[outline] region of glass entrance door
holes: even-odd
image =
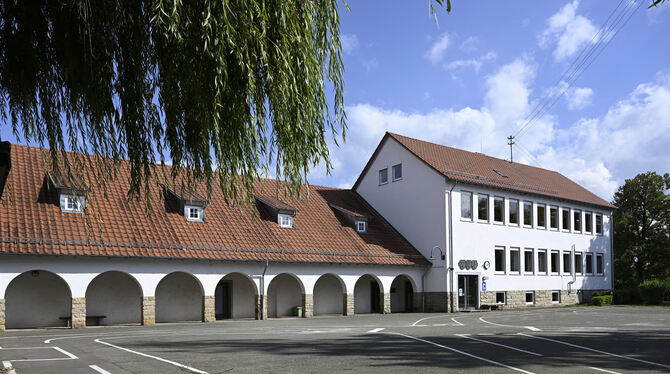
[[[461,310],[476,309],[478,305],[478,275],[458,275],[458,309]]]

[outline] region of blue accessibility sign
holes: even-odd
[[[482,283],[482,291],[486,291],[486,283],[484,280]]]

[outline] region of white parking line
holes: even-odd
[[[411,325],[412,326],[419,326],[418,324],[423,321],[430,319],[441,318],[445,318],[450,316],[448,315],[440,315],[438,316],[434,316],[422,318],[423,319],[418,320]]]
[[[7,374],[16,374],[16,372],[12,365],[10,361],[2,361],[3,366]]]
[[[376,333],[381,331],[385,329],[386,328],[377,328],[367,331],[367,333]]]
[[[525,328],[532,331],[541,331],[541,329],[531,326],[524,326],[524,328]]]
[[[455,335],[460,337],[477,341],[484,343],[490,344],[503,347],[509,349],[529,354],[537,356],[544,356],[541,354],[525,350],[510,346],[481,339],[475,338],[466,334],[455,334]]]
[[[464,326],[464,324],[458,321],[454,318],[451,318],[452,321],[460,326]]]
[[[621,374],[621,373],[609,370],[593,367],[589,367],[589,368],[594,370],[603,372],[607,373],[616,374]]]
[[[506,327],[517,327],[519,326],[514,326],[501,324],[490,322],[483,319],[483,317],[480,317],[479,320],[485,323],[497,326]]]
[[[569,343],[562,341],[547,338],[538,336],[521,333],[516,333],[519,335],[539,339],[553,342],[577,348],[611,356],[644,363],[651,365],[658,366],[666,368],[670,368],[670,366],[654,362],[649,361],[616,354],[595,349],[579,345]]]
[[[491,360],[478,356],[453,348],[439,344],[434,342],[404,334],[395,332],[390,332],[387,334],[399,335],[411,339],[422,342],[457,353],[463,355],[486,362],[520,372],[528,374],[534,374],[533,372],[527,371],[522,369],[507,365],[503,363]]]
[[[89,369],[90,368],[97,372],[101,374],[111,374],[110,372],[103,369],[96,365],[89,365]]]
[[[150,355],[136,351],[130,350],[130,349],[111,344],[100,340],[100,339],[93,340],[98,343],[112,347],[124,351],[163,362],[185,369],[195,373],[202,374],[209,374],[208,372],[197,369],[174,361],[169,360],[159,357]]]
[[[27,350],[54,349],[68,357],[47,358],[35,359],[21,359],[9,360],[6,362],[27,362],[50,361],[75,360],[79,358],[78,357],[63,349],[59,347],[53,346],[49,346],[45,347],[21,347],[3,348],[3,350]]]

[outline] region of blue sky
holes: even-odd
[[[622,11],[630,1],[512,1],[454,1],[452,14],[439,10],[437,26],[429,13],[427,2],[383,1],[349,1],[350,11],[341,11],[345,72],[345,97],[349,127],[346,144],[331,150],[334,168],[332,175],[326,176],[321,166],[314,169],[309,177],[310,183],[350,188],[385,132],[390,131],[502,158],[510,158],[505,138],[516,130],[552,89],[584,48],[592,46],[594,36],[619,3]],[[670,50],[665,36],[670,35],[670,2],[656,9],[647,9],[648,0],[644,0],[621,31],[546,114],[517,140],[523,150],[516,147],[515,160],[559,171],[607,200],[624,180],[644,171],[670,172]]]

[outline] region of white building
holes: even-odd
[[[433,266],[425,277],[424,299],[427,310],[464,309],[489,305],[519,307],[573,303],[589,296],[594,290],[612,289],[612,205],[573,182],[559,173],[393,134],[387,133],[375,151],[353,188],[421,253],[433,261]]]

